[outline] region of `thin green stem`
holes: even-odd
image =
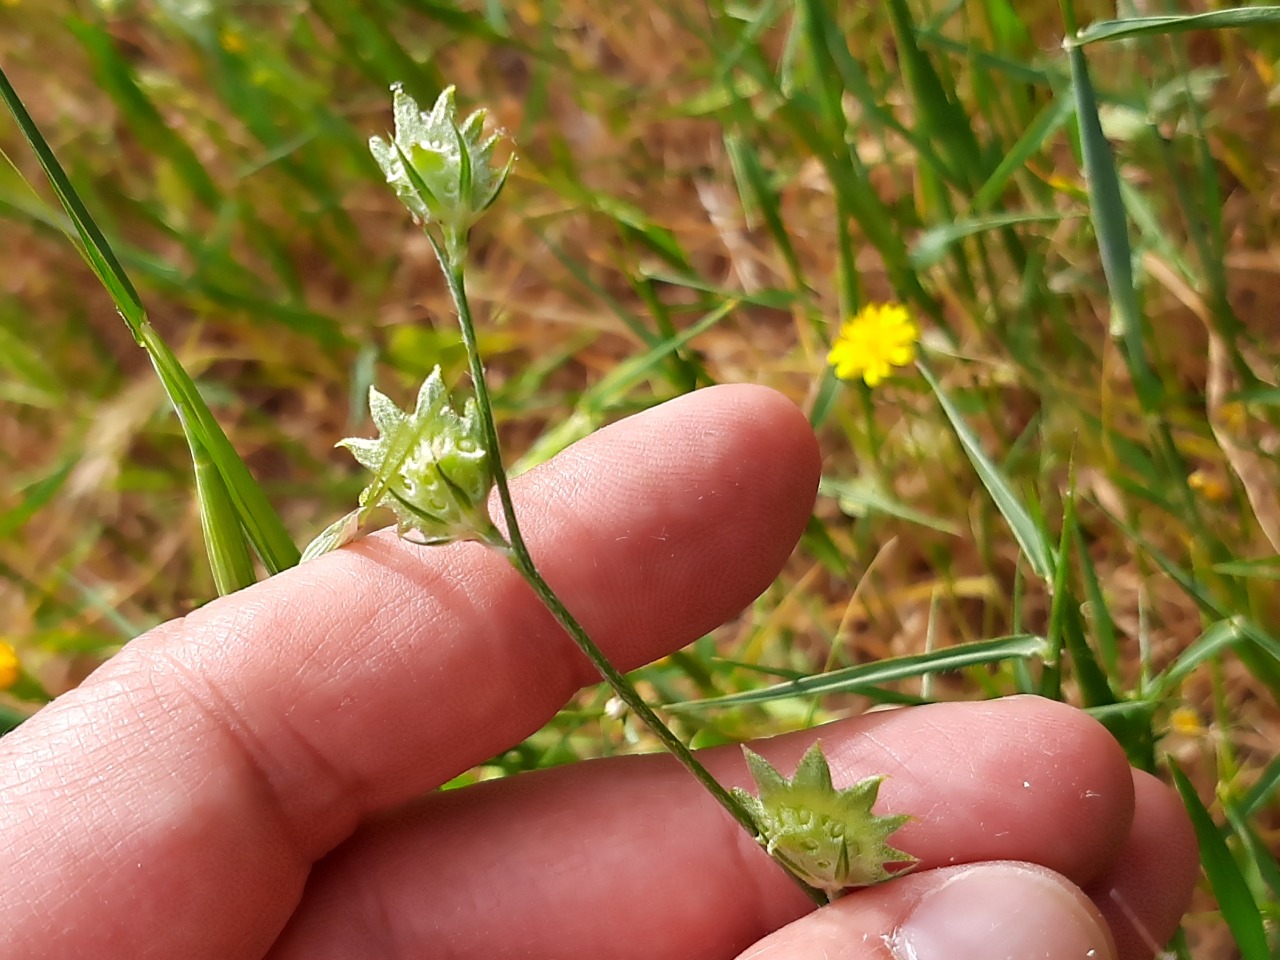
[[[679,761],[754,840],[761,841],[760,830],[751,814],[729,790],[725,789],[644,700],[623,674],[615,668],[543,578],[534,563],[520,531],[505,470],[465,286],[464,267],[466,237],[448,236],[442,244],[428,229],[427,234],[439,261],[456,308],[472,376],[482,428],[507,529],[507,539],[490,542],[503,552],[619,698],[648,728],[666,749]],[[774,858],[817,906],[829,901],[822,892],[806,883],[786,863]]]

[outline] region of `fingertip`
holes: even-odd
[[[1089,893],[1108,920],[1123,960],[1144,960],[1159,952],[1174,934],[1188,906],[1201,869],[1196,838],[1182,801],[1173,790],[1146,772],[1131,771],[1136,803],[1131,829],[1110,870],[1087,888]]]
[[[993,862],[923,872],[851,894],[788,925],[741,955],[740,960],[798,960],[819,955],[832,960],[986,960],[991,957],[1036,957],[1045,960],[1076,960],[1083,957],[1105,960],[1116,956],[1114,945],[1098,910],[1080,890],[1060,875],[1037,865],[1015,862]]]
[[[990,702],[992,709],[1005,716],[1010,729],[1020,729],[1027,735],[1009,738],[1009,749],[1024,751],[1041,759],[1035,765],[1064,801],[1074,795],[1074,802],[1060,804],[1054,811],[1061,819],[1044,827],[1046,848],[1040,862],[1084,886],[1108,870],[1129,834],[1134,814],[1134,789],[1130,766],[1122,747],[1105,727],[1088,713],[1062,702],[1036,696],[1018,696]],[[1028,803],[1037,804],[1035,784],[1028,785]]]

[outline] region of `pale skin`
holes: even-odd
[[[917,816],[892,841],[922,860],[913,875],[850,895],[819,912],[669,757],[647,756],[588,762],[442,794],[431,789],[529,736],[594,675],[504,560],[476,544],[425,549],[379,534],[212,604],[137,639],[84,683],[0,742],[0,931],[7,960],[30,958],[515,958],[706,958],[1087,957],[1139,960],[1174,932],[1197,872],[1195,844],[1177,800],[1153,778],[1133,771],[1103,728],[1067,706],[1029,698],[880,712],[752,746],[787,773],[819,732],[838,784],[886,773],[878,811]],[[514,485],[523,528],[544,574],[616,664],[630,669],[676,649],[730,618],[771,582],[809,518],[820,464],[816,444],[801,414],[777,393],[741,385],[704,390],[601,431]],[[748,784],[741,754],[730,748],[705,755],[724,783]]]

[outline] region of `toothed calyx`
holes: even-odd
[[[847,888],[875,884],[894,877],[917,861],[914,857],[887,844],[887,838],[912,818],[907,815],[879,816],[871,813],[883,777],[870,777],[840,791],[834,788],[827,759],[816,742],[803,756],[791,780],[784,777],[763,758],[744,747],[747,764],[759,792],[758,797],[739,787],[732,791],[756,821],[760,834],[759,840],[769,854],[782,861],[804,881],[832,896]],[[886,870],[888,864],[903,865],[893,871]]]
[[[475,402],[468,398],[461,415],[452,407],[438,367],[422,383],[413,413],[406,413],[374,387],[369,390],[370,414],[381,435],[376,439],[347,438],[336,444],[349,450],[358,462],[375,475],[359,498],[364,511],[383,505],[395,513],[401,535],[415,530],[427,545],[470,539],[493,542],[497,532],[487,511],[487,498],[494,479]]]
[[[477,218],[494,202],[506,180],[512,161],[495,168],[492,154],[501,137],[496,134],[484,137],[486,110],[478,110],[458,123],[454,86],[442,91],[430,112],[421,110],[416,101],[397,84],[392,87],[395,134],[389,141],[375,136],[368,141],[371,152],[403,203],[422,224],[439,223],[448,237],[464,237]]]

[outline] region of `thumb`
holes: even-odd
[[[1033,864],[1002,861],[931,870],[852,893],[782,928],[741,955],[738,960],[809,960],[816,955],[832,960],[980,960],[1114,960],[1117,954],[1105,922],[1088,897],[1061,875]]]

